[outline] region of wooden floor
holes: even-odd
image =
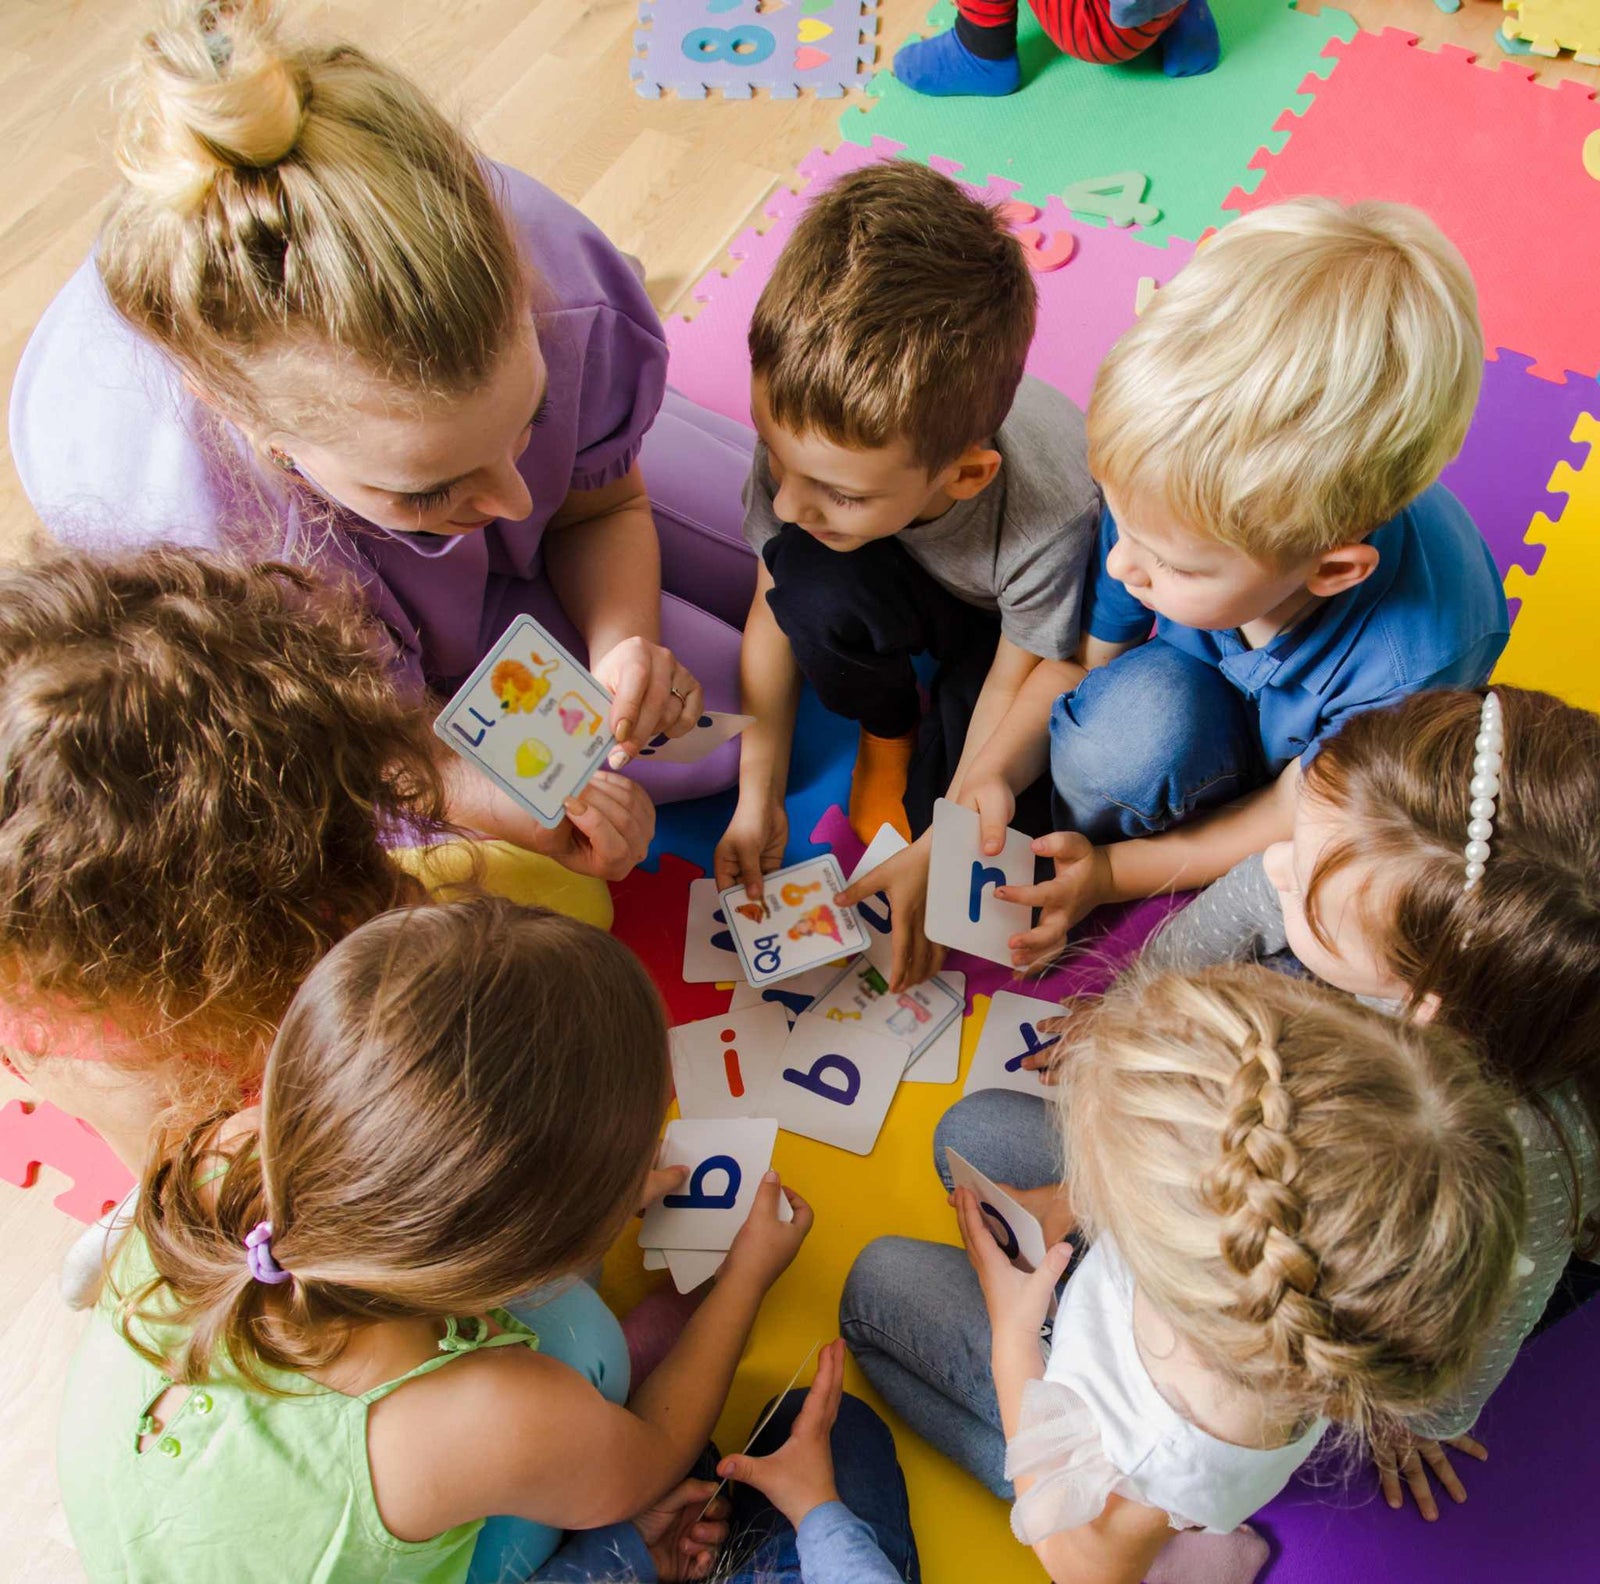
[[[319,32],[352,38],[410,70],[463,118],[491,155],[531,172],[581,207],[622,247],[645,260],[652,297],[663,311],[675,306],[809,148],[835,142],[839,101],[648,101],[633,94],[627,73],[638,0],[339,0],[310,11]],[[90,245],[112,178],[107,152],[109,76],[126,57],[144,7],[124,0],[0,0],[0,145],[10,149],[0,190],[0,385],[6,388],[33,322]],[[61,1184],[47,1173],[29,1192],[0,1185],[0,1530],[0,1580],[43,1584],[82,1579],[54,1497],[54,1417],[62,1379],[80,1324],[56,1299],[56,1265],[78,1228],[50,1204]],[[1466,44],[1491,65],[1503,58],[1491,40],[1502,13],[1495,0],[1466,0],[1461,12],[1444,16],[1431,0],[1346,0],[1365,27],[1404,26],[1428,42]],[[0,555],[22,542],[31,521],[8,457],[0,469]],[[883,59],[924,16],[929,0],[881,0]],[[1600,69],[1526,58],[1536,72],[1600,86]],[[0,1103],[21,1089],[0,1074]]]

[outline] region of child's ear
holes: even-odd
[[[1320,597],[1330,597],[1358,585],[1369,577],[1378,565],[1379,552],[1367,542],[1355,542],[1328,550],[1316,558],[1306,584],[1308,591]]]
[[[1003,460],[1001,454],[991,447],[972,445],[940,474],[939,487],[954,500],[965,500],[973,498],[989,485],[997,475]]]

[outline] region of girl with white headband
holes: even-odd
[[[1540,692],[1503,688],[1430,691],[1352,718],[1305,768],[1298,785],[1293,838],[1238,866],[1171,921],[1144,951],[1145,967],[1181,969],[1290,952],[1314,976],[1397,1015],[1447,1026],[1476,1041],[1488,1069],[1519,1096],[1514,1113],[1528,1168],[1528,1210],[1519,1290],[1453,1403],[1413,1423],[1414,1437],[1380,1463],[1390,1506],[1402,1504],[1402,1474],[1426,1517],[1437,1516],[1425,1463],[1457,1502],[1466,1497],[1438,1441],[1481,1458],[1484,1449],[1467,1434],[1534,1328],[1575,1306],[1577,1288],[1594,1288],[1600,1175],[1600,717]],[[1052,1181],[1048,1108],[1026,1097],[990,1091],[963,1101],[940,1122],[936,1155],[948,1144],[994,1176],[1030,1188]]]

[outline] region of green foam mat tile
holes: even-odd
[[[1260,148],[1276,149],[1286,137],[1273,126],[1286,109],[1305,110],[1311,99],[1299,89],[1309,73],[1327,77],[1336,63],[1321,53],[1330,39],[1351,39],[1358,29],[1348,14],[1326,6],[1314,17],[1280,0],[1211,0],[1224,49],[1219,69],[1204,76],[1170,80],[1162,74],[1155,51],[1119,67],[1084,63],[1060,54],[1025,7],[1018,36],[1025,84],[1018,94],[1002,99],[940,99],[921,97],[902,86],[884,65],[868,88],[876,103],[848,110],[840,123],[844,139],[867,146],[875,135],[906,145],[908,155],[926,163],[936,155],[959,163],[975,183],[997,175],[1021,184],[1020,198],[1039,204],[1076,182],[1132,169],[1150,178],[1148,198],[1162,213],[1143,233],[1151,240],[1195,239],[1233,218],[1221,208]],[[951,26],[955,7],[945,0],[930,15],[929,32]]]

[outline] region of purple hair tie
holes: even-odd
[[[271,1249],[273,1231],[272,1222],[263,1220],[255,1225],[244,1239],[250,1273],[256,1281],[270,1285],[279,1285],[291,1279],[291,1273],[280,1266],[274,1258]]]

